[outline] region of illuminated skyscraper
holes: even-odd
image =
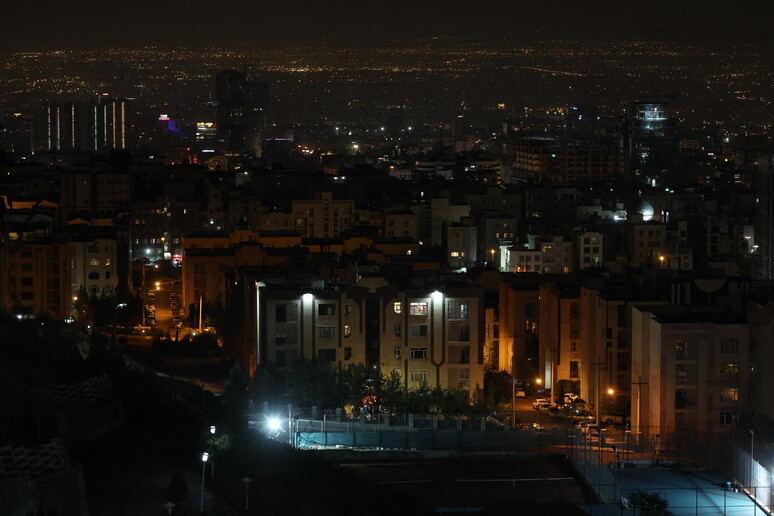
[[[670,115],[664,103],[652,102],[639,102],[634,104],[633,114],[630,119],[627,136],[629,145],[630,170],[636,176],[642,176],[649,181],[655,181],[657,177],[659,183],[671,183],[677,166],[678,144],[676,134],[676,121]]]
[[[38,145],[39,150],[45,152],[90,152],[124,149],[130,146],[131,120],[130,99],[111,98],[104,94],[97,102],[66,102],[48,101],[40,103],[40,119]]]

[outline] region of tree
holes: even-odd
[[[640,491],[635,491],[629,498],[630,505],[634,507],[638,516],[673,516],[674,513],[668,509],[668,502],[656,492]]]
[[[406,394],[402,378],[399,372],[393,370],[387,375],[382,375],[378,396],[388,412],[404,412],[406,404]]]

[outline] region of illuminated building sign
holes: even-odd
[[[159,121],[169,121],[170,119],[169,115],[167,114],[160,114],[158,118]]]

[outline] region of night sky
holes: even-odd
[[[606,39],[635,38],[659,28],[671,37],[682,34],[707,40],[731,37],[741,40],[773,37],[766,25],[774,10],[769,1],[746,2],[679,0],[657,0],[640,2],[563,0],[550,1],[398,0],[368,1],[335,0],[310,2],[223,0],[79,0],[70,2],[58,0],[27,1],[11,0],[4,6],[0,50],[62,48],[100,48],[162,46],[236,46],[242,44],[253,46],[344,45],[349,47],[414,44],[420,38],[449,35],[466,36],[485,42],[496,41],[514,42],[558,38]]]

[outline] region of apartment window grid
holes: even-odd
[[[428,326],[424,324],[419,325],[410,325],[409,330],[409,336],[415,338],[420,338],[428,336]]]
[[[450,320],[469,320],[469,304],[464,301],[452,300],[448,300],[447,304],[448,318]]]
[[[331,339],[335,338],[335,332],[336,328],[333,326],[321,326],[318,330],[318,335],[320,339]]]
[[[736,412],[722,411],[724,412],[720,412],[720,425],[729,425],[733,424],[736,420]]]
[[[410,381],[414,383],[426,383],[428,379],[428,370],[411,370],[410,373]]]
[[[416,347],[410,349],[410,359],[422,360],[427,359],[427,348],[423,347]]]
[[[320,303],[318,306],[318,316],[323,317],[328,317],[336,315],[336,305],[333,303]]]
[[[724,354],[733,353],[739,353],[739,339],[721,339],[720,344],[720,352]]]

